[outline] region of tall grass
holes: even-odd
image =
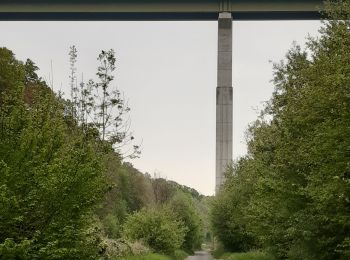
[[[275,260],[275,258],[270,255],[266,253],[257,251],[252,251],[254,252],[238,253],[226,253],[221,256],[221,259],[228,260]]]
[[[167,256],[153,253],[150,253],[150,254],[135,256],[127,256],[125,257],[119,258],[117,259],[124,260],[171,260],[173,259]]]
[[[168,256],[154,253],[151,253],[143,255],[131,256],[120,257],[117,259],[124,260],[183,260],[187,257],[187,253],[181,250],[176,250],[172,256]]]

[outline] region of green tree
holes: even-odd
[[[70,59],[70,71],[71,73],[69,77],[70,81],[70,88],[71,100],[70,98],[71,104],[71,113],[72,117],[79,117],[79,110],[80,110],[78,98],[77,78],[76,74],[77,68],[76,69],[77,55],[77,50],[75,46],[74,45],[70,47],[69,55]]]
[[[31,63],[24,64],[16,60],[11,52],[3,48],[0,51],[0,60],[2,64],[0,73],[2,101],[0,105],[0,244],[0,258],[9,259],[17,258],[32,259],[62,259],[95,258],[98,251],[97,241],[93,242],[87,234],[87,230],[91,222],[91,216],[104,191],[103,169],[100,160],[100,156],[94,139],[90,140],[77,128],[70,128],[64,118],[64,105],[33,73],[36,67]],[[31,95],[31,104],[25,102],[27,93]],[[31,90],[26,93],[25,89]],[[37,85],[33,86],[36,81]]]
[[[168,204],[170,208],[174,213],[178,220],[181,221],[186,228],[187,229],[185,234],[184,241],[181,247],[187,252],[192,253],[195,249],[199,249],[201,247],[202,239],[202,223],[192,198],[188,195],[178,191],[173,197]]]
[[[254,190],[254,176],[255,172],[249,159],[243,159],[231,166],[226,174],[226,181],[220,191],[211,202],[210,219],[214,235],[219,239],[225,249],[232,252],[239,252],[248,251],[255,248],[257,246],[253,234],[250,233],[247,227],[248,225],[248,221],[245,208],[248,204]]]
[[[239,162],[234,172],[235,177],[229,179],[218,199],[228,196],[226,203],[233,199],[229,206],[220,208],[222,213],[216,213],[228,223],[227,228],[234,234],[234,227],[243,228],[252,235],[261,247],[272,252],[281,259],[349,259],[350,216],[349,212],[350,190],[349,174],[350,114],[350,68],[349,64],[350,54],[348,46],[350,45],[350,6],[348,1],[339,1],[328,5],[327,15],[331,18],[324,22],[318,38],[308,40],[306,49],[302,50],[300,46],[295,46],[288,52],[284,61],[275,65],[274,80],[275,92],[261,118],[249,129],[248,155]],[[245,216],[234,219],[230,218],[230,214]],[[249,195],[240,198],[240,193]]]
[[[125,158],[137,158],[140,154],[140,146],[133,143],[135,138],[130,130],[130,120],[127,116],[130,110],[128,106],[127,102],[119,89],[114,84],[116,64],[116,60],[115,53],[113,49],[106,51],[102,50],[97,59],[99,63],[96,74],[98,78],[97,82],[91,79],[86,83],[82,80],[78,88],[76,72],[77,50],[74,45],[70,47],[69,57],[70,55],[70,68],[71,72],[70,79],[71,98],[70,102],[72,106],[72,110],[73,116],[83,129],[89,126],[99,130],[101,141],[110,143],[118,153]]]
[[[151,180],[136,169],[129,163],[121,163],[121,159],[114,153],[106,155],[105,159],[106,169],[106,177],[109,184],[110,188],[106,195],[101,208],[97,213],[104,224],[105,230],[108,236],[112,238],[119,238],[121,235],[121,227],[124,223],[129,215],[136,211],[138,211],[144,207],[149,207],[154,205],[154,198],[151,184]]]
[[[152,185],[154,194],[155,202],[158,204],[164,204],[168,202],[174,195],[176,191],[176,187],[171,183],[165,179],[161,178],[155,178],[154,180],[153,178]]]

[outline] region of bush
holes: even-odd
[[[107,259],[111,259],[129,256],[132,255],[136,256],[140,255],[144,255],[150,253],[150,249],[138,241],[132,242],[121,239],[116,240],[114,239],[104,238],[101,243],[101,247],[103,255],[103,257]]]
[[[5,239],[4,243],[0,244],[0,253],[1,259],[28,259],[27,254],[27,252],[30,246],[31,241],[27,240],[20,241],[22,242],[18,244],[17,244],[12,240],[14,239]]]
[[[120,237],[120,232],[121,226],[117,217],[117,216],[111,214],[107,214],[102,220],[102,223],[105,231],[108,237],[111,238],[118,239],[116,238]]]
[[[130,216],[124,225],[123,235],[126,239],[130,239],[132,241],[140,240],[147,244],[149,247],[157,252],[161,252],[169,254],[173,254],[175,250],[180,248],[184,240],[186,229],[181,222],[177,221],[173,213],[168,208],[160,207],[155,208],[143,209],[142,210]]]

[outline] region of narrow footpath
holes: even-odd
[[[208,252],[204,251],[196,251],[194,256],[189,256],[184,260],[213,260],[213,258]]]

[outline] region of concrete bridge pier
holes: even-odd
[[[233,99],[232,76],[232,16],[230,12],[223,12],[219,14],[218,23],[218,56],[216,102],[216,193],[218,193],[220,186],[225,180],[224,173],[228,165],[232,160],[232,150],[233,144],[232,140],[233,122]]]

